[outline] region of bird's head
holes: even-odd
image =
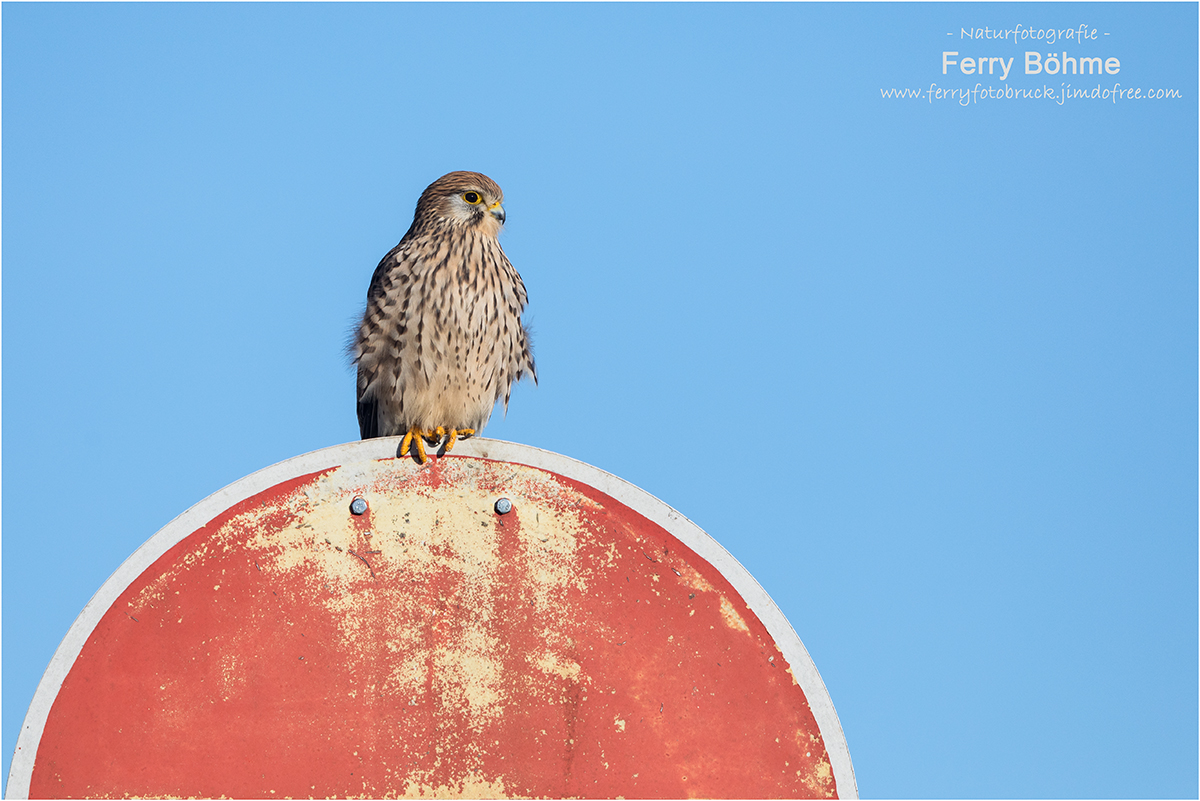
[[[485,233],[495,236],[499,234],[505,220],[505,212],[502,205],[503,193],[500,187],[484,174],[472,172],[452,172],[433,182],[422,194],[417,204],[415,224],[424,221],[448,221],[453,225],[480,229]]]

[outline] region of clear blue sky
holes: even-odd
[[[697,522],[748,567],[792,621],[822,674],[843,724],[864,796],[1197,796],[1197,4],[546,5],[4,4],[3,22],[3,756],[6,776],[18,730],[41,674],[73,619],[118,564],[174,516],[226,484],[290,456],[357,438],[353,378],[342,349],[376,263],[407,229],[418,192],[448,170],[482,170],[504,187],[509,221],[502,243],[527,283],[541,386],[521,385],[485,433],[567,454],[636,483]],[[1060,90],[1177,89],[1182,97],[1156,99],[882,98],[888,88]],[[1100,76],[1025,75],[1024,51],[1119,59],[1120,73]],[[963,39],[962,29],[1079,29],[1098,37],[1064,40]],[[943,51],[1012,60],[1008,77],[942,72]]]

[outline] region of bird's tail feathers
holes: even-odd
[[[360,398],[357,404],[357,413],[360,429],[361,439],[365,440],[380,436],[378,413],[378,402],[373,394],[367,394]]]

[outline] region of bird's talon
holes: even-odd
[[[415,455],[419,463],[423,464],[428,460],[423,446],[422,439],[424,432],[414,427],[409,429],[406,433],[402,441],[400,449],[400,455],[408,455],[411,447],[415,445],[416,451]]]

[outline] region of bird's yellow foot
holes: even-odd
[[[435,432],[422,430],[416,427],[411,427],[405,435],[402,441],[400,451],[401,454],[407,454],[411,446],[415,446],[417,461],[422,464],[426,462],[428,458],[424,447],[423,440],[428,437],[432,437]]]
[[[429,460],[425,449],[426,442],[432,448],[444,444],[443,453],[450,452],[458,439],[466,439],[475,434],[475,429],[464,428],[464,429],[447,428],[441,425],[432,430],[424,430],[417,427],[410,428],[403,438],[400,450],[401,455],[409,453],[411,447],[415,447],[415,455],[419,463],[423,463]]]
[[[475,429],[452,429],[448,431],[444,452],[449,453],[458,439],[465,439],[475,434]],[[440,426],[438,432],[444,431]]]

